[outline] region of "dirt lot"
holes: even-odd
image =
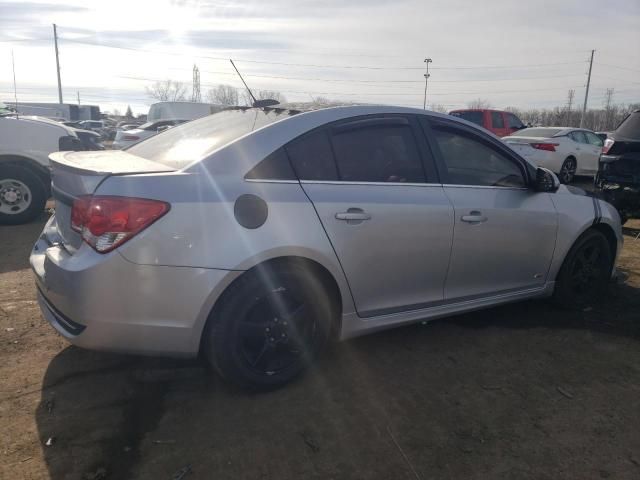
[[[542,301],[509,305],[434,323],[403,328],[335,345],[309,374],[291,386],[271,393],[252,396],[225,385],[198,362],[129,357],[84,351],[68,345],[41,319],[27,259],[32,243],[41,230],[44,217],[39,222],[0,230],[0,479],[172,479],[190,465],[186,479],[274,479],[329,478],[424,479],[465,478],[543,479],[640,478],[640,240],[633,240],[640,231],[640,222],[631,222],[625,230],[627,240],[618,265],[627,279],[610,287],[606,301],[582,313],[565,313]]]

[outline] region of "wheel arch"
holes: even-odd
[[[51,178],[48,169],[35,160],[25,156],[13,154],[4,154],[0,156],[0,168],[4,165],[12,165],[29,171],[39,178],[45,187],[47,196],[51,195]]]
[[[598,231],[604,235],[610,247],[613,261],[612,264],[612,270],[614,265],[617,252],[617,239],[614,230],[608,224],[600,222],[601,223],[592,224],[583,229],[575,238],[566,251],[562,259],[562,262],[552,278],[557,279],[571,251],[584,235],[591,231]]]
[[[306,257],[290,255],[271,258],[258,263],[235,278],[225,287],[215,300],[207,315],[199,335],[198,351],[201,352],[206,338],[208,329],[213,324],[216,315],[226,296],[234,285],[247,275],[254,275],[262,271],[280,268],[285,265],[292,265],[290,264],[303,265],[313,275],[317,275],[324,287],[328,291],[330,296],[334,301],[334,316],[332,320],[331,333],[331,339],[338,339],[341,329],[343,306],[343,296],[337,280],[331,272],[323,265],[315,260]]]

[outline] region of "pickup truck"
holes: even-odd
[[[67,127],[61,123],[41,117],[19,116],[14,113],[0,115],[0,224],[19,224],[31,221],[43,212],[47,200],[50,196],[50,182],[51,184],[48,154],[62,150],[84,150],[82,143],[72,128]]]
[[[449,114],[463,119],[479,125],[500,137],[505,137],[519,130],[526,128],[526,126],[515,114],[504,111],[488,109],[462,109],[450,111]]]

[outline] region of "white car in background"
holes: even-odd
[[[525,158],[538,166],[549,169],[558,175],[561,182],[566,184],[571,182],[575,175],[583,175],[594,176],[598,169],[598,160],[602,150],[603,142],[594,132],[585,129],[562,127],[535,127],[521,130],[503,139],[509,146]]]
[[[133,129],[125,130],[117,130],[112,147],[114,149],[122,149],[130,146],[143,140],[153,136],[166,129],[189,121],[185,119],[174,119],[170,120],[165,120],[150,122],[148,122]]]

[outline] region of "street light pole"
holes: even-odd
[[[428,79],[430,77],[429,70],[429,64],[433,62],[431,58],[427,58],[423,61],[426,63],[426,73],[424,74],[425,80],[424,98],[423,107],[426,111],[426,99],[427,95]]]

